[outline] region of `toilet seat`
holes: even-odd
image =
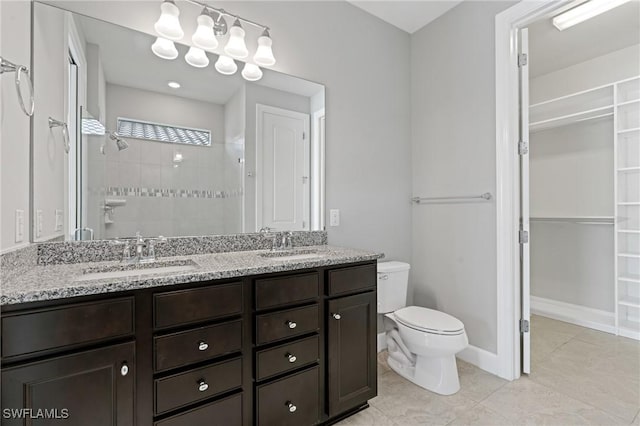
[[[410,306],[395,311],[394,315],[398,322],[410,328],[431,334],[444,335],[458,335],[464,333],[464,326],[462,322],[456,318],[443,312],[422,307]]]

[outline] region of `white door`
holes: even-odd
[[[309,156],[309,115],[301,113],[263,105],[257,105],[257,139],[256,152],[257,156],[256,219],[257,230],[266,227],[281,231],[309,230],[309,224]]]
[[[530,232],[529,181],[529,83],[528,60],[528,29],[520,29],[520,53],[518,57],[518,64],[520,71],[520,138],[519,143],[520,165],[521,222],[520,227],[521,269],[521,318],[520,327],[522,339],[521,353],[522,357],[522,373],[529,374],[531,370],[530,361],[530,250],[529,238]]]

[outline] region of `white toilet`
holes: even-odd
[[[419,386],[436,393],[444,395],[455,394],[460,388],[455,355],[468,346],[468,339],[462,322],[454,317],[439,311],[415,306],[405,307],[410,265],[402,262],[378,262],[377,273],[377,312],[385,315],[384,321],[388,354],[388,364],[397,373]]]

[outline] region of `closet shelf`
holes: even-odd
[[[633,99],[631,100],[630,100],[622,102],[618,102],[616,105],[620,107],[620,106],[631,105],[631,104],[640,103],[640,99]]]
[[[640,308],[640,298],[636,297],[628,296],[624,296],[626,297],[621,297],[618,303],[621,305],[636,308]]]
[[[631,283],[635,283],[640,284],[640,277],[634,276],[619,276],[618,279],[618,281],[622,282]]]
[[[640,230],[624,229],[618,229],[617,233],[634,234],[640,234]]]
[[[614,217],[600,216],[575,216],[567,217],[569,216],[561,217],[534,217],[530,217],[530,221],[535,222],[565,223],[593,224],[614,224]]]
[[[634,132],[640,131],[640,127],[634,127],[636,128],[632,128],[620,130],[617,131],[618,134],[622,134]]]
[[[572,124],[584,121],[613,116],[613,104],[605,106],[583,111],[576,112],[574,113],[535,122],[531,122],[529,128],[532,133]]]
[[[631,167],[627,167],[619,168],[616,170],[621,173],[634,172],[640,172],[640,166],[635,166]]]
[[[635,202],[618,202],[617,204],[620,206],[640,206],[640,202],[633,201]]]
[[[618,253],[619,258],[620,257],[629,258],[635,258],[640,259],[640,254],[628,253]]]

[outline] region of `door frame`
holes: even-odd
[[[497,375],[508,380],[519,379],[521,372],[521,359],[519,323],[521,312],[520,269],[519,224],[520,220],[519,159],[517,146],[519,134],[518,57],[518,30],[535,21],[572,7],[581,1],[571,0],[553,0],[548,2],[530,1],[522,1],[495,16],[495,68],[496,112],[496,213],[497,303]]]
[[[263,182],[262,177],[262,166],[263,154],[262,146],[263,124],[263,113],[270,113],[289,117],[297,119],[302,119],[305,133],[303,140],[306,146],[304,151],[306,156],[305,173],[309,177],[309,169],[310,165],[309,161],[310,119],[309,114],[277,107],[256,103],[256,132],[255,181],[255,201],[256,199],[255,214],[256,233],[263,227],[263,192],[261,186]],[[308,204],[309,198],[309,189],[310,185],[308,184],[303,195],[303,202]],[[310,229],[310,218],[307,218],[308,226]]]

